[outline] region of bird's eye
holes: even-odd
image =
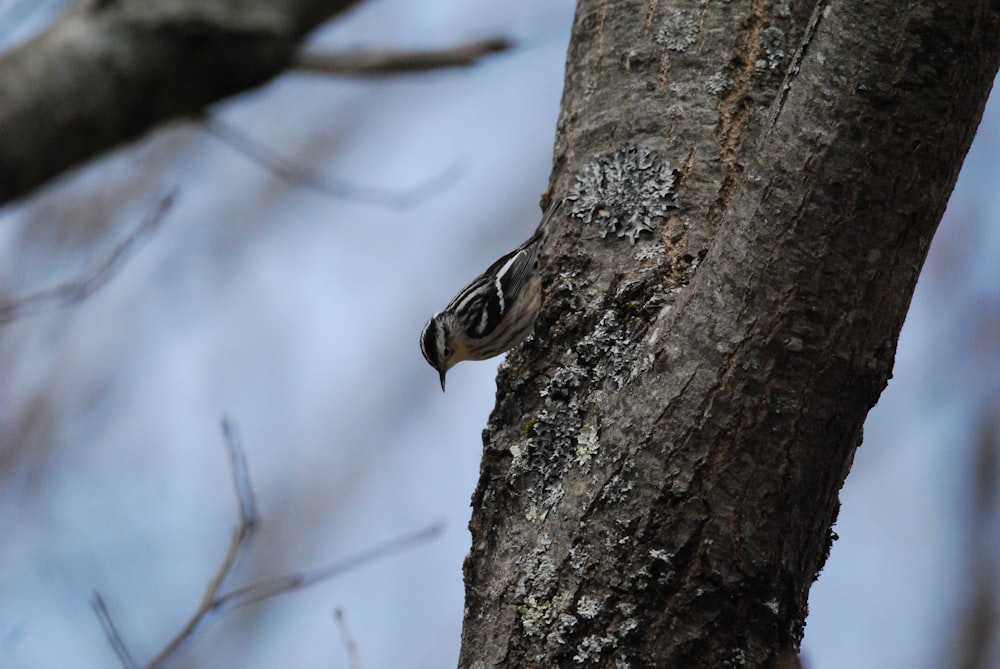
[[[446,346],[443,350],[443,354],[445,358],[449,358],[451,356],[452,352],[450,348]]]

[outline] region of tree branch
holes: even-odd
[[[3,101],[3,130],[0,134],[0,205],[22,196],[66,170],[169,121],[199,116],[208,106],[227,97],[259,86],[284,72],[303,38],[322,22],[353,7],[360,0],[176,0],[158,3],[123,0],[111,3],[79,2],[45,32],[0,56],[0,97]]]
[[[256,603],[269,598],[303,589],[335,577],[350,570],[393,555],[431,540],[440,535],[444,529],[443,522],[437,522],[417,531],[394,538],[336,562],[313,570],[261,580],[231,591],[215,599],[212,608],[230,610]]]
[[[110,281],[135,251],[152,236],[177,199],[178,189],[174,187],[159,199],[140,224],[112,249],[109,255],[83,276],[68,282],[21,297],[0,303],[0,328],[20,318],[82,302]]]
[[[233,479],[233,486],[238,501],[239,521],[232,535],[229,547],[220,566],[206,588],[198,608],[182,629],[147,665],[147,669],[153,669],[165,666],[184,645],[192,640],[198,628],[206,617],[218,608],[219,591],[232,572],[258,527],[258,518],[255,499],[249,477],[245,456],[236,426],[225,416],[222,421],[222,430]]]
[[[329,75],[367,77],[406,74],[458,67],[468,67],[478,63],[484,57],[510,49],[514,45],[508,38],[498,37],[476,41],[447,49],[421,51],[391,51],[323,54],[306,52],[298,54],[293,63],[293,68],[302,72]]]
[[[459,165],[453,165],[408,190],[398,191],[368,187],[337,180],[292,162],[214,114],[206,114],[202,126],[206,132],[229,147],[283,180],[295,186],[333,197],[383,206],[398,208],[403,208],[416,205],[440,191],[457,180],[460,170]]]
[[[349,665],[349,669],[363,669],[360,653],[356,642],[347,623],[346,615],[342,609],[338,608],[335,611],[335,618],[339,633],[344,644],[348,659]]]
[[[109,643],[117,656],[124,669],[138,669],[138,666],[132,657],[117,628],[102,596],[95,590],[92,594],[91,605],[104,631]]]

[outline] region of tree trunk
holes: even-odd
[[[768,667],[794,661],[804,629],[808,593],[830,550],[839,492],[861,439],[863,421],[890,377],[897,339],[918,274],[980,117],[1000,60],[1000,7],[995,2],[895,1],[760,2],[650,2],[581,0],[576,14],[555,153],[554,194],[569,197],[544,259],[545,300],[533,340],[511,355],[500,375],[471,522],[473,544],[465,566],[467,597],[460,666]]]

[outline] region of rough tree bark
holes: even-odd
[[[830,550],[841,487],[861,439],[862,423],[891,375],[896,342],[922,262],[978,123],[1000,60],[1000,5],[994,2],[824,0],[817,2],[580,0],[570,46],[551,191],[571,198],[548,249],[545,302],[533,340],[511,355],[500,375],[471,522],[473,544],[465,566],[467,597],[460,666],[767,667],[793,661],[804,630],[808,593]]]

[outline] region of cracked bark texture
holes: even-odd
[[[862,424],[891,375],[896,342],[923,260],[978,123],[1000,60],[1000,6],[995,2],[824,2],[580,0],[573,29],[554,158],[553,193],[575,196],[550,234],[544,269],[545,300],[533,339],[510,355],[499,376],[496,407],[485,432],[481,478],[473,499],[472,548],[464,566],[467,594],[460,667],[793,667],[805,624],[808,593],[831,548],[839,494],[862,436]],[[661,221],[634,244],[616,235]],[[669,186],[677,196],[675,209],[663,193]]]
[[[287,68],[302,39],[325,20],[354,6],[359,0],[163,0],[90,0],[71,10],[42,34],[0,57],[0,205],[26,194],[73,167],[172,120],[196,117],[214,102],[264,84]]]

